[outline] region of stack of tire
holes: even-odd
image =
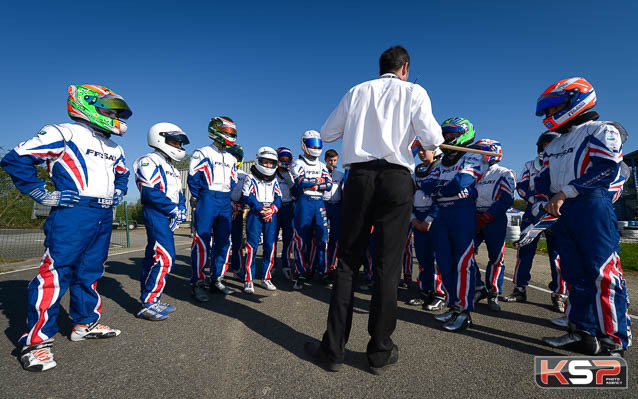
[[[506,241],[517,241],[519,238],[521,230],[520,229],[520,225],[521,217],[517,215],[510,217],[506,232]]]

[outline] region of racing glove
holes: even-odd
[[[42,205],[54,207],[73,207],[81,199],[77,191],[72,190],[52,191],[53,192],[48,191],[44,188],[36,188],[29,193],[30,197]]]
[[[115,192],[113,198],[113,206],[115,207],[119,205],[123,200],[123,198],[122,191],[119,189],[115,189]]]
[[[278,212],[278,208],[273,204],[272,204],[268,207],[264,207],[260,212],[264,221],[268,222],[272,221],[272,216]]]
[[[175,231],[179,226],[181,222],[181,220],[180,211],[178,207],[176,207],[170,212],[169,217],[169,227],[171,231]]]

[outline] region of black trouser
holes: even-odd
[[[374,285],[369,313],[368,331],[371,337],[367,347],[368,362],[373,366],[382,366],[387,362],[394,343],[390,337],[396,326],[397,296],[397,286],[401,270],[401,262],[408,230],[414,191],[411,175],[407,168],[381,161],[374,161],[358,164],[353,164],[345,184],[342,202],[339,242],[339,257],[336,273],[336,280],[332,291],[326,331],[322,341],[322,348],[331,360],[338,363],[343,362],[345,344],[348,340],[352,323],[354,289],[362,259],[369,242],[371,226],[374,226]]]

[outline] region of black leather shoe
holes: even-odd
[[[339,371],[343,365],[342,363],[336,363],[330,360],[321,347],[321,344],[317,342],[306,342],[304,345],[305,352],[312,361],[326,370],[326,371],[335,372]]]
[[[460,331],[465,329],[471,326],[472,322],[471,317],[468,310],[460,312],[455,312],[451,319],[443,324],[443,328],[449,331]]]
[[[397,345],[393,345],[393,347],[389,357],[387,363],[381,366],[374,366],[370,364],[369,366],[370,372],[376,375],[380,375],[384,373],[390,366],[398,362],[398,349]]]
[[[444,313],[436,315],[434,317],[437,321],[444,322],[444,323],[448,321],[453,317],[455,313],[455,309],[450,309],[450,310]]]

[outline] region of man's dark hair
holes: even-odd
[[[329,157],[330,158],[338,157],[339,155],[337,151],[333,149],[330,149],[325,152],[324,158],[326,161]]]
[[[384,51],[380,58],[379,62],[380,70],[380,74],[382,74],[397,70],[404,64],[407,62],[410,63],[410,57],[407,51],[404,47],[400,46],[394,46]]]

